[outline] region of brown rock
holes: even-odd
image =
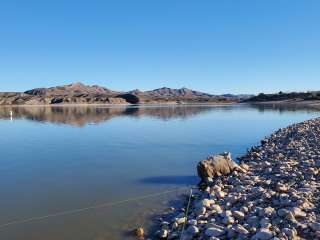
[[[211,156],[206,160],[204,160],[198,163],[197,168],[198,176],[203,180],[204,180],[209,177],[212,178],[218,176],[225,175],[230,173],[236,169],[241,169],[238,164],[237,164],[233,161],[231,157],[231,153],[224,153],[219,155]]]

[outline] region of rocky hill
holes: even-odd
[[[167,88],[165,87],[149,91],[134,90],[126,92],[114,91],[107,88],[95,85],[91,86],[85,85],[81,83],[75,83],[68,85],[46,88],[37,88],[26,91],[23,93],[0,93],[0,105],[40,105],[63,104],[123,104],[156,103],[202,103],[233,102],[237,102],[245,98],[237,95],[214,95],[185,88],[177,89]]]
[[[26,91],[26,94],[42,96],[48,96],[79,95],[87,94],[90,95],[113,95],[118,94],[120,93],[107,89],[107,88],[95,85],[91,86],[88,86],[78,82],[79,83],[74,83],[69,85],[61,86],[46,88],[38,88]]]
[[[262,102],[281,101],[311,101],[320,100],[320,91],[313,91],[311,92],[293,92],[287,93],[281,92],[273,94],[268,94],[260,93],[259,95],[246,99],[247,102]]]

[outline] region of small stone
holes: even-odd
[[[208,208],[212,205],[210,204],[214,204],[216,202],[214,200],[210,199],[203,199],[202,202],[202,206]]]
[[[310,223],[309,226],[312,230],[316,232],[316,231],[320,231],[320,223],[316,222],[312,223]]]
[[[227,238],[229,239],[233,239],[235,236],[236,238],[237,232],[232,228],[228,228],[227,233]]]
[[[160,229],[159,236],[161,238],[167,238],[168,236],[168,230],[162,229],[161,231]]]
[[[138,239],[143,239],[145,234],[144,231],[145,230],[141,227],[140,227],[135,230],[135,234]]]
[[[190,226],[187,228],[187,232],[191,235],[194,236],[198,234],[199,232],[199,228],[195,226]]]
[[[218,191],[217,190],[216,195],[219,199],[224,198],[226,194],[224,194],[226,193],[222,191]]]
[[[241,212],[246,213],[250,210],[245,206],[242,206],[240,209]]]
[[[293,216],[298,218],[302,217],[306,217],[306,213],[301,210],[301,209],[297,207],[293,207],[295,208],[292,208],[291,212],[293,213]]]
[[[243,220],[245,216],[243,212],[239,211],[234,211],[233,214],[234,217],[239,220]]]
[[[205,235],[209,237],[214,237],[223,236],[221,235],[225,234],[225,230],[223,228],[215,227],[209,227],[211,228],[207,228],[205,232]]]
[[[211,204],[211,209],[216,212],[220,214],[222,212],[222,208],[218,205],[217,204],[213,204],[212,206]]]
[[[264,218],[260,220],[260,227],[263,228],[269,228],[271,226],[270,221],[270,219],[268,218]]]
[[[179,226],[180,225],[176,222],[174,222],[172,226],[173,229],[177,229]]]
[[[204,215],[206,212],[206,208],[204,207],[198,207],[195,209],[195,213],[198,215]]]
[[[235,231],[240,234],[246,235],[249,234],[249,231],[245,228],[242,226],[238,224],[238,225],[235,226]]]
[[[268,240],[272,238],[273,237],[273,233],[270,230],[265,228],[261,228],[252,238],[252,240]]]
[[[188,221],[188,224],[191,225],[196,226],[197,224],[197,220],[193,219],[192,219]]]
[[[282,217],[286,217],[289,213],[289,210],[282,208],[283,209],[279,209],[277,212],[278,216]]]
[[[186,217],[182,217],[180,218],[176,218],[175,222],[179,225],[185,223],[186,221]]]
[[[284,228],[283,227],[282,232],[290,239],[295,239],[297,235],[297,233],[296,229]]]
[[[266,209],[265,207],[263,211],[264,215],[264,216],[269,217],[275,214],[275,209],[271,207],[267,207]]]
[[[225,216],[222,221],[225,225],[229,225],[234,223],[234,221],[235,221],[233,217],[229,216]]]

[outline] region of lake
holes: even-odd
[[[178,196],[187,192],[188,186],[198,183],[196,175],[196,163],[209,155],[227,151],[231,151],[234,159],[273,131],[290,124],[319,116],[316,110],[284,106],[279,107],[272,105],[228,105],[224,106],[204,105],[180,105],[176,106],[108,106],[0,107],[0,146],[1,152],[0,163],[0,239],[17,240],[68,240],[72,239],[83,240],[108,240],[131,239],[127,231],[141,225],[150,228],[154,217],[175,203]],[[152,197],[153,193],[163,193]]]

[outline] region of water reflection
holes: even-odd
[[[8,120],[11,119],[25,119],[33,121],[72,125],[81,127],[87,124],[96,124],[104,122],[116,117],[123,116],[137,117],[146,116],[153,117],[164,120],[168,120],[178,118],[185,119],[212,110],[212,106],[206,105],[201,105],[191,106],[119,106],[115,107],[97,106],[30,106],[24,107],[20,106],[16,107],[0,107],[0,119]]]
[[[6,120],[23,119],[40,122],[47,122],[59,124],[66,124],[81,127],[87,124],[98,124],[120,116],[138,117],[147,116],[163,120],[168,120],[177,118],[186,119],[210,111],[231,111],[240,107],[240,105],[224,105],[220,106],[214,105],[166,105],[162,106],[116,106],[112,107],[104,106],[32,106],[0,107],[0,119]],[[300,105],[288,104],[249,104],[247,105],[241,105],[242,108],[255,108],[262,113],[268,111],[277,111],[281,113],[289,111],[300,111],[311,112],[316,110],[312,108]]]

